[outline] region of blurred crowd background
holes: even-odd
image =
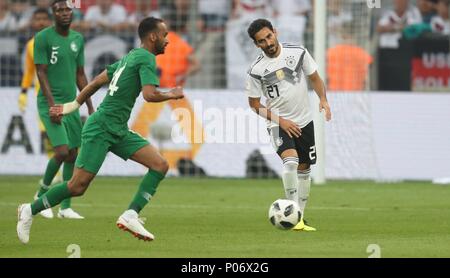
[[[162,87],[181,85],[191,88],[211,89],[216,88],[241,89],[244,85],[246,70],[258,52],[245,32],[252,19],[263,17],[272,20],[279,33],[280,40],[303,44],[314,54],[314,0],[80,0],[81,8],[74,10],[73,28],[86,36],[86,72],[90,78],[134,47],[140,46],[136,35],[136,28],[140,20],[148,16],[155,16],[165,19],[171,30],[169,37],[170,44],[166,54],[157,58]],[[324,22],[327,26],[327,85],[330,91],[360,92],[369,90],[398,91],[448,91],[450,71],[449,38],[450,34],[449,0],[381,0],[379,8],[369,6],[367,0],[328,0],[327,5],[327,17]],[[0,0],[0,86],[7,87],[20,86],[24,62],[26,43],[40,27],[33,23],[33,14],[37,9],[46,9],[51,17],[50,0]]]

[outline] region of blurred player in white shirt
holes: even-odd
[[[450,0],[439,0],[437,4],[436,5],[437,15],[432,18],[431,21],[431,25],[433,32],[442,34],[443,35],[450,35],[450,25],[449,10]]]
[[[117,32],[128,28],[129,24],[127,21],[127,13],[125,8],[121,5],[115,4],[113,0],[97,0],[96,3],[98,4],[88,8],[85,16],[84,21],[81,26],[84,30],[95,29]]]
[[[311,11],[311,5],[310,0],[273,0],[271,1],[274,11],[274,16],[276,20],[277,30],[279,31],[278,35],[279,41],[287,41],[291,42],[294,41],[300,44],[304,43],[304,35],[307,24],[308,13]]]
[[[303,46],[292,44],[279,44],[277,37],[277,33],[270,22],[264,19],[259,19],[252,22],[247,32],[256,45],[263,52],[258,57],[249,70],[247,79],[246,92],[249,98],[249,105],[258,114],[267,120],[267,124],[272,143],[277,153],[283,161],[283,172],[282,177],[286,198],[298,202],[302,213],[302,219],[293,230],[315,231],[315,228],[306,225],[303,218],[304,212],[310,189],[310,165],[315,164],[316,158],[316,152],[314,136],[314,129],[309,101],[306,76],[310,80],[313,88],[320,99],[319,111],[324,111],[327,121],[331,120],[331,112],[326,96],[325,85],[317,71],[317,65],[309,53]],[[261,102],[261,96],[266,98],[266,107]]]
[[[270,0],[233,0],[232,18],[236,18],[257,19],[255,18],[270,16],[272,13],[271,5],[270,4]]]
[[[377,27],[377,31],[380,35],[379,46],[383,48],[398,48],[399,44],[399,40],[401,37],[401,33],[405,27],[411,25],[420,23],[422,21],[422,17],[419,11],[416,7],[410,7],[409,0],[395,0],[393,4],[395,9],[386,11],[380,19]]]

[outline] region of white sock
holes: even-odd
[[[307,201],[309,196],[311,183],[310,175],[311,169],[306,169],[308,170],[298,170],[298,201],[301,213],[303,218],[304,214],[304,213]]]
[[[298,180],[297,176],[298,158],[296,157],[288,157],[283,159],[283,168],[282,179],[286,197],[287,199],[292,200],[296,202],[298,201]]]

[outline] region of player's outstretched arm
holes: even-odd
[[[103,72],[94,78],[94,80],[89,83],[81,92],[76,99],[72,102],[61,105],[53,105],[50,109],[50,114],[54,116],[59,116],[68,114],[76,110],[83,104],[104,85],[110,82],[107,73],[106,69]]]
[[[148,102],[161,102],[173,99],[179,99],[184,98],[183,88],[182,87],[178,87],[174,88],[168,92],[160,92],[155,86],[151,85],[146,85],[142,87],[142,92],[144,99]]]
[[[331,112],[330,107],[327,100],[326,94],[326,90],[325,85],[323,81],[317,71],[316,70],[313,74],[309,75],[309,78],[311,82],[311,84],[314,90],[317,94],[320,100],[319,109],[319,111],[325,110],[325,117],[327,121],[331,121]]]

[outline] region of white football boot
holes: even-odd
[[[19,239],[22,243],[27,244],[29,241],[30,232],[33,219],[33,216],[31,210],[31,205],[29,204],[23,204],[18,206],[18,216],[17,229],[17,234]]]
[[[63,219],[83,219],[85,218],[76,212],[71,208],[66,208],[68,209],[59,209],[58,214],[57,213],[58,218]]]
[[[154,235],[152,234],[143,227],[144,221],[144,219],[138,217],[138,213],[133,210],[127,210],[119,217],[116,223],[116,224],[118,228],[123,230],[129,232],[139,239],[139,240],[150,241],[154,240]]]

